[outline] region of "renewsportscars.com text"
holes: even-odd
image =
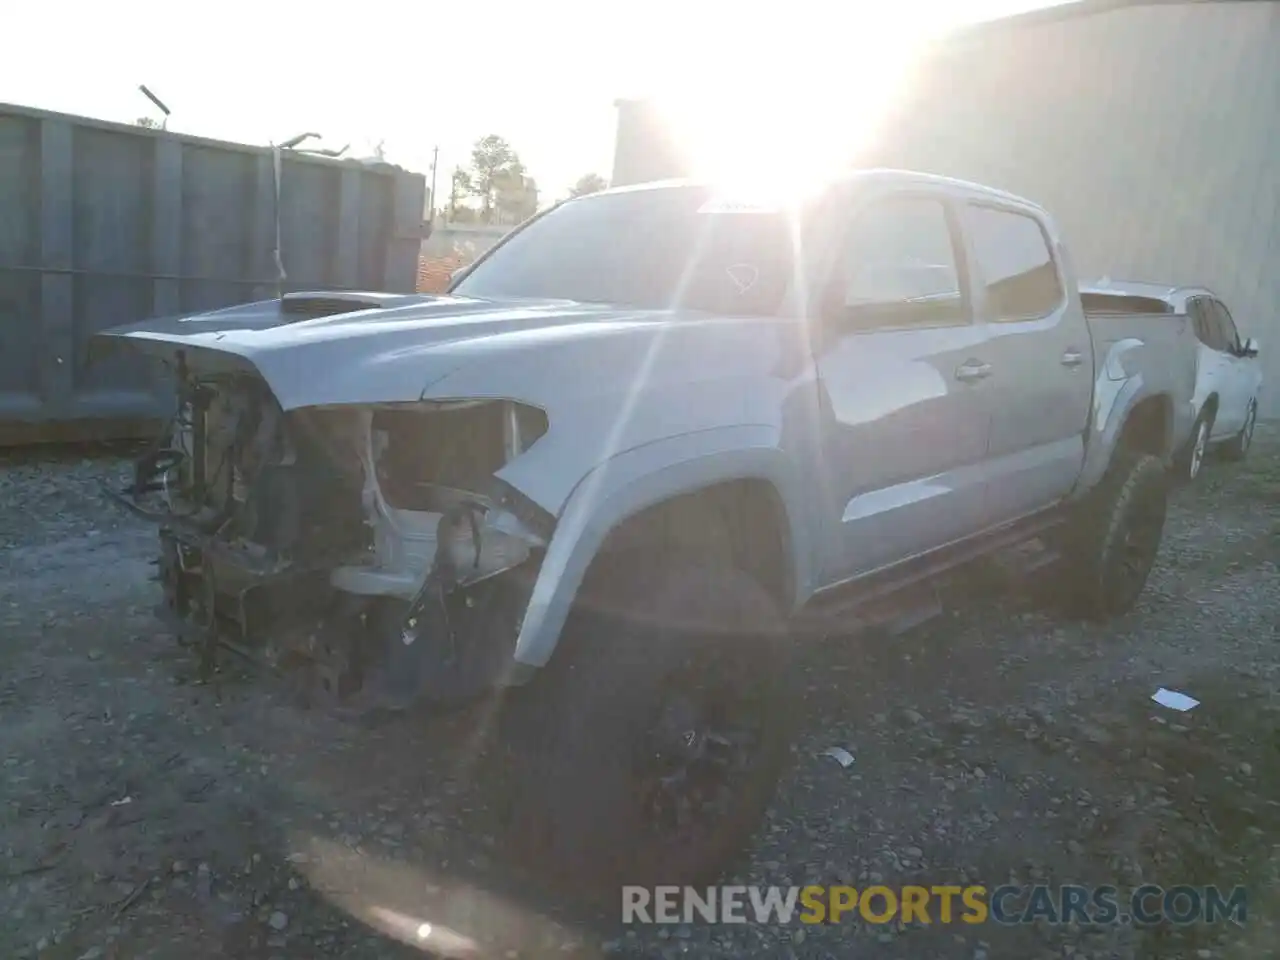
[[[622,919],[624,923],[708,923],[815,924],[861,921],[866,923],[987,924],[1076,923],[1090,925],[1131,924],[1139,925],[1215,923],[1229,921],[1239,924],[1247,919],[1246,888],[1180,885],[1164,888],[1150,883],[1125,892],[1114,886],[1050,885],[1012,886],[948,885],[856,888],[851,886],[727,886],[700,888],[671,886],[622,888]]]

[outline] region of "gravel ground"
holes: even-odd
[[[1277,616],[1280,600],[1280,433],[1260,430],[1252,459],[1242,467],[1214,463],[1195,487],[1177,492],[1157,569],[1136,613],[1106,627],[1061,622],[1034,606],[1027,590],[978,589],[950,615],[896,639],[830,639],[807,651],[808,731],[768,818],[732,883],[1101,883],[1244,883],[1250,890],[1248,923],[1183,928],[801,925],[620,927],[615,919],[566,914],[529,878],[505,865],[492,816],[471,783],[480,752],[469,732],[482,717],[414,720],[365,731],[295,709],[275,685],[230,668],[209,685],[195,682],[193,657],[153,620],[152,532],[105,503],[97,484],[125,471],[120,456],[13,458],[0,462],[0,620],[5,653],[0,681],[0,956],[54,958],[422,957],[420,933],[438,954],[504,957],[691,957],[1188,958],[1273,956],[1280,790]],[[1147,699],[1160,685],[1190,692],[1204,702],[1187,715],[1164,710]],[[817,753],[835,744],[857,757],[847,769]]]

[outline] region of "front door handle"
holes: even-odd
[[[991,372],[990,364],[976,360],[970,360],[957,368],[955,372],[955,378],[962,382],[976,382],[989,376]]]
[[[1077,350],[1069,350],[1062,355],[1061,362],[1064,366],[1071,368],[1077,367],[1081,365],[1083,361],[1083,354]]]

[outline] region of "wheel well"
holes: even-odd
[[[1219,397],[1215,392],[1207,398],[1202,409],[1202,414],[1207,414],[1210,422],[1216,417],[1219,403]]]
[[[662,501],[626,518],[608,534],[597,556],[603,557],[634,550],[669,552],[729,565],[750,573],[786,610],[792,595],[792,573],[785,510],[775,487],[766,480],[744,479],[721,483]]]
[[[1120,435],[1119,445],[1131,451],[1163,457],[1168,453],[1171,417],[1170,403],[1166,397],[1150,397],[1138,403],[1130,413]]]

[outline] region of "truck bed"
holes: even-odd
[[[1174,398],[1171,429],[1173,449],[1178,449],[1189,438],[1195,419],[1193,400],[1196,376],[1196,338],[1188,316],[1158,308],[1159,301],[1152,302],[1148,309],[1146,298],[1123,297],[1124,304],[1090,304],[1086,297],[1086,317],[1093,342],[1098,384],[1138,379],[1158,391],[1162,387]]]

